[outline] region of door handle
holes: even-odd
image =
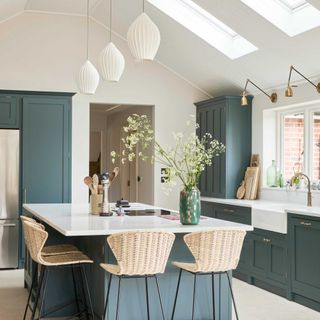
[[[24,199],[23,203],[27,203],[27,188],[24,188]]]
[[[16,227],[16,224],[12,223],[9,223],[5,224],[0,224],[0,227]]]
[[[223,209],[224,212],[233,213],[234,213],[234,210],[232,209]]]
[[[308,226],[312,226],[312,223],[308,222],[302,222],[304,221],[300,222],[301,225]]]

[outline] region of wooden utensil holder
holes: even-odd
[[[90,200],[91,214],[95,215],[99,215],[102,210],[103,196],[102,194],[91,194],[90,196]]]

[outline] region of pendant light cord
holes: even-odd
[[[145,11],[145,2],[146,1],[142,0],[142,4],[143,14]]]
[[[110,0],[110,11],[109,15],[110,13],[109,24],[110,22],[109,31],[109,39],[111,43],[112,39],[112,0]]]
[[[89,60],[89,0],[87,0],[87,45],[86,52],[87,60]]]

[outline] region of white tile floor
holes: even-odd
[[[314,311],[310,309],[253,286],[235,279],[233,283],[240,320],[320,320],[320,313]],[[23,289],[23,270],[17,270],[15,271],[0,271],[0,320],[21,320],[27,296],[26,290]]]

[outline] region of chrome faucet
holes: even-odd
[[[312,202],[311,185],[310,178],[305,174],[301,172],[297,172],[291,179],[291,187],[294,183],[294,180],[297,178],[302,178],[307,181],[308,192],[307,195],[307,206],[310,207],[312,206]]]

